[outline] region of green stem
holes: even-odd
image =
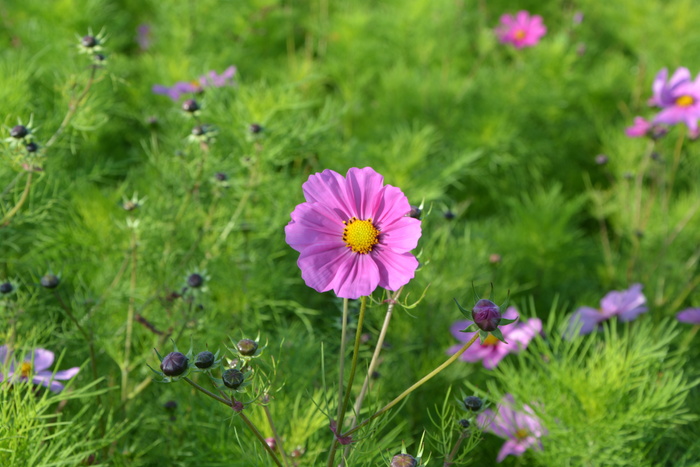
[[[467,433],[466,429],[463,433],[461,433],[453,448],[449,454],[446,458],[444,462],[443,467],[449,467],[453,464],[453,460],[457,453],[463,441],[467,437]]]
[[[16,205],[4,216],[0,222],[0,227],[4,227],[8,225],[10,221],[19,210],[25,202],[28,197],[30,190],[33,176],[33,172],[29,172],[22,195]]]
[[[339,356],[339,376],[338,389],[337,410],[336,421],[341,418],[342,403],[344,394],[343,395],[344,383],[344,368],[345,354],[346,340],[348,317],[348,310],[349,300],[344,297],[343,304],[341,334],[341,338]]]
[[[208,396],[232,408],[233,404],[230,400],[221,397],[211,392],[186,377],[182,379],[185,381],[196,389]]]
[[[416,389],[428,381],[456,360],[476,341],[479,336],[478,331],[460,350],[431,372],[409,388],[396,398],[370,417],[347,432],[342,434],[342,436],[348,436],[354,433],[393,407],[406,397]]]
[[[135,293],[137,278],[137,246],[138,242],[136,230],[133,230],[131,242],[131,271],[130,286],[129,303],[127,312],[126,327],[126,332],[124,358],[122,369],[122,402],[126,401],[128,397],[128,388],[130,365],[130,358],[132,337],[135,305]]]
[[[367,297],[363,296],[361,299],[361,305],[356,332],[356,335],[350,373],[346,391],[341,410],[339,412],[336,428],[338,433],[340,433],[342,429],[345,414],[349,401],[351,391],[356,371],[360,344],[363,324],[366,308]],[[333,467],[335,454],[338,444],[337,436],[334,438],[329,456],[328,467]]]
[[[65,129],[79,108],[81,102],[87,95],[94,82],[97,68],[93,66],[91,72],[89,79],[82,93],[69,104],[69,110],[65,116],[59,127],[56,131],[43,147],[48,148],[54,144]]]
[[[287,455],[283,447],[283,444],[279,436],[274,423],[272,416],[268,407],[266,404],[263,404],[263,409],[266,415],[268,422],[270,428],[272,432],[277,446],[280,452],[282,459],[284,463],[285,467],[289,467],[287,459]]]

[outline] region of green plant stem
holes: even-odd
[[[338,389],[337,410],[336,421],[341,418],[342,403],[344,394],[343,395],[344,383],[344,369],[345,353],[347,329],[349,300],[344,297],[343,302],[341,334],[341,338],[339,354],[339,376]]]
[[[356,371],[361,337],[363,324],[366,308],[367,297],[363,296],[361,299],[361,303],[360,312],[357,325],[356,334],[350,373],[346,390],[341,409],[339,412],[336,427],[337,433],[340,433],[342,429],[344,416],[348,405],[351,391]],[[328,467],[333,467],[334,463],[335,454],[338,444],[337,435],[333,440],[330,452],[329,454]]]
[[[443,467],[449,467],[453,464],[453,460],[457,453],[463,441],[467,436],[467,431],[463,431],[460,435],[453,448],[446,458],[444,462]]]
[[[79,108],[81,102],[86,97],[94,82],[97,69],[97,67],[93,66],[87,83],[82,93],[76,98],[70,102],[68,111],[63,120],[56,131],[46,143],[43,147],[48,148],[54,144],[70,122]]]
[[[135,293],[137,278],[137,259],[138,261],[137,250],[138,240],[135,228],[132,232],[131,245],[131,272],[130,285],[129,302],[126,321],[126,332],[124,356],[124,360],[122,366],[122,386],[121,397],[123,404],[128,399],[128,389],[130,366],[130,358],[134,316],[135,304]]]
[[[231,401],[221,397],[211,392],[194,382],[189,378],[186,377],[182,379],[185,381],[196,389],[215,400],[228,406],[233,408],[233,404]]]
[[[347,432],[342,434],[342,436],[348,436],[354,433],[369,423],[373,420],[392,408],[416,389],[428,381],[456,360],[477,340],[479,333],[477,332],[460,350],[431,372],[406,390],[400,395],[377,412]]]
[[[33,176],[33,172],[29,172],[27,178],[23,192],[19,200],[15,206],[4,216],[0,222],[0,227],[4,227],[8,225],[10,221],[19,210],[26,201],[28,197],[30,190]]]
[[[282,459],[284,463],[285,467],[289,467],[286,451],[284,450],[282,441],[277,432],[272,416],[268,407],[265,403],[262,406],[267,418],[269,426],[273,434],[274,440],[275,438],[276,445],[280,452]]]

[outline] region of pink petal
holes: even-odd
[[[45,349],[38,348],[33,351],[33,369],[36,373],[44,370],[48,368],[53,364],[54,360],[54,353],[50,351]],[[30,361],[30,358],[25,358],[25,361]]]
[[[286,241],[291,247],[300,252],[309,245],[316,245],[319,243],[329,243],[329,246],[344,247],[345,243],[342,239],[343,231],[345,226],[337,216],[326,206],[319,203],[303,203],[298,205],[291,214],[292,221],[285,227]]]
[[[383,176],[379,174],[369,167],[360,169],[356,168],[349,169],[347,173],[347,198],[350,202],[353,208],[354,215],[363,220],[371,218],[379,224],[378,213],[379,205],[385,201],[380,195],[383,189]],[[409,205],[408,210],[404,211],[402,215],[407,213],[410,209]]]
[[[334,288],[334,283],[337,279],[336,275],[341,266],[347,262],[351,262],[355,255],[348,249],[344,246],[338,246],[325,244],[310,245],[302,250],[297,262],[302,274],[302,278],[308,286],[319,292],[325,292]]]
[[[404,216],[410,212],[411,208],[408,199],[399,188],[389,185],[385,185],[381,198],[375,205],[372,214],[373,219],[377,226],[381,230],[390,228],[393,223],[403,219]]]
[[[363,255],[353,254],[354,259],[341,265],[337,272],[337,279],[334,283],[334,290],[337,296],[343,298],[356,299],[361,297],[370,295],[377,287],[380,281],[380,274],[376,264],[368,255]]]
[[[501,462],[509,455],[520,456],[526,451],[528,446],[521,445],[517,440],[508,439],[503,445],[499,451],[497,459],[497,462]]]
[[[33,383],[47,387],[51,391],[56,393],[60,392],[64,389],[64,385],[56,381],[51,378],[50,372],[48,375],[44,374],[38,374],[33,377],[32,380]]]
[[[396,252],[407,252],[416,248],[418,241],[422,233],[421,222],[416,219],[408,217],[402,217],[398,221],[393,223],[390,228],[381,231],[381,235],[379,236],[380,244],[385,247],[389,248]]]
[[[54,378],[58,380],[67,380],[72,378],[77,375],[80,370],[80,368],[78,367],[74,367],[66,370],[57,371],[54,375]]]
[[[327,169],[322,172],[310,175],[308,180],[302,186],[305,197],[308,202],[317,202],[327,206],[337,215],[339,219],[347,220],[359,213],[354,212],[353,201],[347,197],[346,181],[339,173]]]
[[[390,249],[379,246],[374,249],[370,254],[376,265],[379,276],[379,286],[392,291],[397,290],[414,278],[416,270],[419,264],[418,260],[410,253],[399,253],[395,252]]]
[[[581,325],[580,332],[579,330],[580,335],[588,334],[597,328],[598,324],[608,318],[601,314],[598,310],[588,307],[580,307],[570,319],[570,329],[572,332],[580,320]]]

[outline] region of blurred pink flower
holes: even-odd
[[[407,216],[411,209],[407,197],[397,188],[390,185],[383,185],[383,177],[371,168],[349,168],[346,178],[330,169],[313,175],[302,186],[306,202],[298,205],[291,214],[292,221],[285,227],[287,244],[300,253],[297,263],[307,285],[321,293],[332,289],[338,297],[354,299],[370,294],[379,286],[389,290],[396,290],[413,278],[419,261],[409,252],[416,247],[421,233],[421,221]]]
[[[8,371],[6,375],[0,374],[0,381],[6,381],[12,384],[23,381],[32,381],[32,383],[42,385],[48,388],[53,392],[60,392],[65,386],[54,380],[67,380],[73,377],[79,372],[79,368],[76,367],[66,370],[54,372],[47,369],[54,363],[54,353],[48,350],[40,348],[34,349],[32,354],[28,355],[23,358],[22,363],[18,365],[13,357],[12,353],[5,344],[0,347],[0,369],[9,362]]]
[[[497,36],[502,43],[510,43],[515,47],[519,49],[536,45],[547,30],[542,21],[542,17],[538,15],[531,15],[526,11],[520,11],[514,16],[507,14],[502,15],[500,19],[500,24],[495,30]]]
[[[509,455],[520,456],[529,448],[542,449],[540,438],[547,434],[531,407],[523,404],[523,412],[514,411],[514,397],[508,393],[495,412],[489,408],[477,416],[477,422],[485,432],[490,432],[506,440],[499,452],[497,458],[497,462],[501,462]]]
[[[499,327],[507,343],[502,342],[490,334],[481,344],[478,340],[468,348],[459,358],[464,361],[471,362],[482,361],[485,369],[494,369],[502,359],[510,353],[516,353],[527,348],[529,343],[542,329],[542,321],[537,318],[532,318],[526,321],[516,322]],[[473,332],[464,333],[459,331],[466,328],[473,323],[468,320],[454,322],[450,329],[452,335],[463,343],[449,347],[446,354],[451,355],[455,353],[468,341],[473,337]],[[513,307],[509,307],[501,317],[508,319],[514,319],[518,317],[518,311]]]
[[[656,76],[652,86],[653,91],[653,95],[648,102],[649,106],[666,107],[673,105],[674,101],[672,94],[673,90],[683,83],[687,83],[691,81],[691,76],[690,71],[686,68],[680,66],[674,73],[670,80],[668,80],[668,70],[665,68],[659,71]]]
[[[634,118],[634,124],[630,127],[626,128],[625,132],[628,137],[641,137],[646,136],[652,127],[652,123],[643,118],[638,116]]]
[[[642,292],[642,284],[634,284],[627,290],[610,292],[604,296],[600,303],[601,305],[600,309],[596,309],[589,307],[582,307],[576,310],[570,319],[569,328],[569,336],[575,330],[576,326],[581,325],[579,333],[582,335],[587,334],[598,328],[601,323],[615,316],[621,321],[630,321],[636,318],[640,314],[649,310],[646,306],[646,299]]]
[[[173,100],[178,100],[183,94],[192,93],[197,93],[202,92],[205,88],[214,87],[222,87],[234,84],[233,79],[237,70],[235,66],[230,66],[222,73],[218,75],[215,71],[211,71],[194,81],[188,82],[180,81],[169,87],[161,85],[153,85],[152,92],[156,94],[166,95]]]
[[[700,308],[690,308],[677,313],[676,317],[680,322],[697,325],[700,325]]]

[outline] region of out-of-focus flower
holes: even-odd
[[[573,16],[573,21],[574,25],[579,25],[583,22],[584,18],[584,13],[580,11],[577,11]]]
[[[205,88],[214,87],[223,87],[229,85],[233,85],[233,78],[236,72],[236,66],[231,66],[222,73],[218,75],[215,71],[211,71],[195,80],[188,82],[180,81],[169,87],[157,84],[152,87],[152,92],[156,94],[165,95],[176,101],[184,94],[193,93],[201,93]]]
[[[610,292],[604,296],[600,303],[600,308],[582,307],[576,310],[570,319],[569,334],[574,330],[576,326],[581,325],[580,332],[581,335],[587,334],[598,328],[601,323],[615,316],[621,321],[630,321],[636,318],[638,315],[647,311],[646,303],[646,299],[642,292],[642,284],[634,284],[627,290]]]
[[[379,286],[391,291],[396,290],[413,278],[419,261],[409,252],[416,247],[421,233],[421,221],[407,216],[411,209],[408,199],[399,188],[383,184],[383,177],[371,168],[349,168],[346,178],[330,169],[311,175],[302,187],[307,201],[298,205],[291,214],[292,221],[285,227],[286,242],[300,254],[297,264],[301,269],[302,277],[308,286],[320,292],[332,290],[340,297],[354,299],[370,294]]]
[[[519,11],[515,16],[508,14],[501,15],[500,24],[495,30],[497,36],[502,43],[510,43],[515,47],[519,49],[536,45],[545,34],[547,30],[543,24],[542,17],[538,15],[531,15],[526,11]]]
[[[692,81],[691,74],[687,68],[679,67],[674,73],[670,80],[668,80],[668,70],[665,68],[659,71],[656,76],[652,85],[653,95],[648,102],[649,106],[666,107],[673,106],[675,100],[673,96],[674,90],[681,85]]]
[[[682,81],[667,89],[660,92],[659,98],[662,109],[654,118],[652,123],[658,124],[658,123],[670,125],[681,123],[685,123],[694,137],[697,137],[699,130],[698,121],[700,118],[700,74],[694,81],[686,80]]]
[[[511,323],[499,327],[507,344],[501,341],[493,335],[489,335],[482,343],[478,341],[471,345],[459,358],[464,361],[471,362],[482,361],[485,368],[493,370],[508,353],[516,353],[526,348],[531,340],[542,331],[542,321],[536,317],[529,320]],[[451,355],[457,352],[467,342],[473,337],[473,333],[459,332],[472,324],[469,320],[454,322],[450,329],[453,336],[462,342],[451,347],[447,350],[447,354]],[[514,319],[518,317],[518,311],[513,307],[509,307],[502,317],[508,319]]]
[[[42,385],[57,393],[63,390],[64,385],[55,380],[67,380],[73,378],[79,371],[78,366],[70,369],[54,372],[47,369],[54,363],[54,353],[48,350],[40,348],[34,349],[31,354],[25,356],[20,363],[14,360],[13,352],[9,350],[5,344],[0,347],[0,369],[8,364],[7,371],[7,375],[0,373],[0,382],[5,381],[15,385],[17,382],[30,381],[34,384]]]
[[[484,431],[492,433],[507,440],[499,451],[496,462],[502,462],[508,455],[521,456],[528,448],[542,449],[540,438],[547,434],[531,407],[523,404],[523,412],[514,411],[514,399],[512,395],[507,394],[495,413],[492,409],[487,409],[477,417],[477,423],[482,426]]]
[[[625,134],[629,137],[642,137],[647,135],[653,126],[652,123],[642,117],[638,116],[634,118],[634,122],[632,126],[625,129]]]
[[[136,40],[141,50],[145,51],[149,49],[151,45],[151,29],[150,24],[144,23],[137,26],[137,33]]]
[[[697,325],[700,325],[700,308],[690,308],[677,313],[676,317],[680,322]]]

